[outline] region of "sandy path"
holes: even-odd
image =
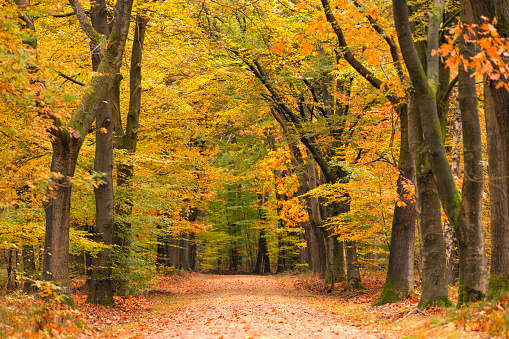
[[[179,299],[184,301],[182,305],[166,316],[157,334],[149,334],[149,338],[157,339],[168,338],[254,338],[339,338],[343,339],[358,338],[378,338],[374,335],[363,333],[359,329],[346,325],[342,325],[340,319],[332,313],[310,305],[309,299],[294,289],[293,283],[269,277],[241,275],[237,276],[208,276],[207,278],[193,279],[191,288],[180,292]]]

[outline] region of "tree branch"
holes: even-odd
[[[68,0],[79,22],[82,29],[89,38],[94,45],[98,46],[106,43],[105,37],[95,31],[85,12],[85,11],[81,5],[79,0]]]
[[[58,72],[58,76],[59,75],[64,78],[72,82],[81,86],[85,86],[87,85],[69,76],[62,73],[63,72]]]
[[[76,15],[76,13],[74,12],[68,12],[70,13],[56,14],[51,14],[51,16],[57,18],[61,18],[70,17]],[[84,12],[86,15],[90,15],[90,10],[84,10]]]
[[[343,48],[340,52],[347,62],[362,76],[376,88],[380,89],[382,82],[371,72],[365,67],[355,58],[347,44],[345,38],[344,34],[332,11],[330,4],[328,0],[321,0],[322,6],[328,22],[330,23],[337,37],[339,45]]]
[[[393,62],[397,70],[398,76],[401,82],[404,78],[403,66],[402,68],[401,59],[399,53],[399,49],[394,39],[390,35],[386,33],[383,29],[371,15],[367,14],[366,13],[366,17],[370,23],[372,27],[386,42],[388,44]],[[356,1],[353,2],[357,8],[361,8],[360,4]]]
[[[451,81],[449,84],[447,91],[444,94],[440,100],[441,102],[445,102],[449,97],[453,89],[457,83],[459,78],[458,79],[458,75],[456,75]]]

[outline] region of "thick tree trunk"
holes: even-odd
[[[483,177],[481,131],[477,106],[477,97],[474,71],[459,67],[458,73],[459,81],[459,90],[458,98],[462,117],[463,139],[464,176],[463,180],[462,199],[464,214],[462,225],[458,233],[460,287],[458,294],[458,303],[481,300],[487,291],[488,283],[487,261],[485,249],[482,215]],[[460,55],[467,61],[475,55],[475,44],[465,42],[462,35],[459,39]],[[464,13],[461,18],[463,22],[467,20]]]
[[[345,264],[345,260],[343,244],[336,236],[331,236],[326,239],[327,240],[328,254],[328,266],[327,275],[325,281],[333,285],[338,282],[346,281]]]
[[[365,287],[361,285],[361,280],[358,261],[357,255],[356,242],[354,241],[348,241],[345,243],[346,247],[347,277],[348,277],[347,286],[348,290],[361,289],[365,289]]]
[[[409,144],[408,106],[405,102],[398,109],[401,133],[399,159],[398,168],[400,172],[397,183],[397,191],[398,197],[404,204],[405,206],[395,205],[391,231],[391,238],[388,267],[386,280],[381,294],[374,304],[379,305],[403,299],[409,295],[413,291],[414,285],[414,249],[416,217],[415,204],[409,197],[405,187],[415,182],[415,169],[412,155]]]
[[[55,138],[52,141],[53,150],[51,172],[60,174],[50,184],[44,205],[46,221],[46,226],[43,267],[43,279],[47,281],[51,281],[59,285],[60,289],[60,293],[66,296],[66,303],[73,305],[73,301],[71,295],[68,264],[69,264],[69,230],[71,189],[72,185],[70,179],[74,174],[78,152],[78,143],[80,136],[75,130],[68,142]]]

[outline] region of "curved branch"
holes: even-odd
[[[380,80],[359,61],[355,57],[352,53],[346,42],[344,34],[332,11],[330,4],[328,0],[321,0],[322,6],[328,22],[330,23],[337,37],[339,45],[342,47],[341,53],[347,62],[362,76],[376,88],[379,90],[383,82]]]
[[[80,0],[68,0],[79,22],[82,29],[89,38],[93,44],[97,46],[105,43],[106,41],[105,37],[100,34],[94,30],[91,23],[88,18],[85,11],[81,5]]]
[[[404,77],[403,67],[402,65],[398,46],[395,40],[390,35],[386,33],[383,29],[371,15],[367,14],[366,13],[366,17],[370,23],[373,29],[385,40],[389,47],[391,56],[394,64],[397,70],[398,76],[403,83]],[[356,1],[353,2],[357,8],[361,8],[360,4]]]

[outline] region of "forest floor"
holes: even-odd
[[[161,277],[144,295],[133,297],[116,297],[116,305],[112,307],[103,307],[84,304],[85,295],[80,294],[73,296],[90,327],[86,338],[213,338],[217,339],[236,338],[460,338],[488,338],[492,337],[467,319],[451,315],[451,310],[433,309],[426,311],[417,310],[418,294],[401,302],[375,307],[370,306],[382,288],[382,276],[364,277],[363,282],[367,290],[350,292],[345,290],[345,284],[336,284],[333,291],[319,279],[303,276],[208,275],[193,273],[182,276]]]

